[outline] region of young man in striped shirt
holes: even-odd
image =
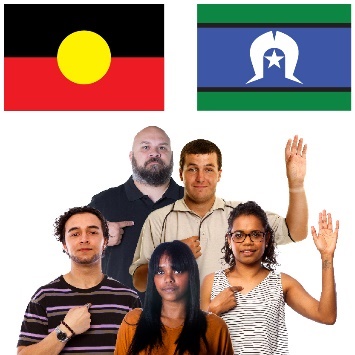
[[[101,266],[101,258],[108,242],[109,234],[106,221],[99,211],[89,206],[71,208],[55,221],[55,235],[62,244],[64,252],[69,256],[71,263],[71,268],[70,272],[59,277],[36,291],[29,303],[23,320],[18,343],[18,354],[71,354],[113,354],[115,346],[118,329],[126,313],[132,309],[142,306],[137,293],[115,280],[102,273]]]

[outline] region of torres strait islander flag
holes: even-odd
[[[197,106],[198,110],[351,110],[351,5],[347,4],[306,5],[286,4],[263,4],[247,5],[225,4],[220,5],[201,4],[197,6],[198,20],[198,70]]]
[[[147,5],[137,4],[101,5],[69,4],[4,4],[4,55],[4,110],[164,110],[164,4]]]

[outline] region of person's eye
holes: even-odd
[[[176,274],[180,274],[184,272],[181,270],[174,270],[175,275]]]
[[[164,274],[163,270],[159,270],[155,273],[158,275],[163,275]]]
[[[71,236],[74,237],[78,236],[79,234],[77,231],[76,233],[72,233]]]
[[[143,151],[144,150],[148,150],[149,148],[149,146],[142,146]]]
[[[98,231],[92,231],[89,233],[94,234],[98,234]]]
[[[234,237],[237,239],[242,239],[243,238],[243,234],[239,232],[235,232],[237,233],[234,233]]]
[[[166,147],[162,146],[161,145],[160,150],[166,150]]]
[[[195,168],[189,168],[188,171],[191,172],[195,172],[198,170]]]

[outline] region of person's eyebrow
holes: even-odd
[[[202,166],[208,166],[215,167],[215,164],[211,163],[209,163]],[[198,164],[196,163],[189,163],[188,166],[198,166]]]
[[[141,145],[148,144],[148,145],[153,143],[149,142],[151,141],[141,141],[140,143]],[[161,142],[163,143],[159,143],[158,145],[163,146],[161,145],[168,146],[169,146],[169,143],[165,142]]]
[[[71,228],[66,232],[68,233],[75,230],[79,230],[81,228],[77,227],[73,227]],[[89,228],[99,229],[99,227],[95,225],[91,225],[91,226],[86,227]]]
[[[96,225],[90,225],[92,226],[88,226],[87,228],[101,229]]]
[[[78,230],[80,228],[78,227],[74,227],[70,228],[67,232],[68,233],[74,230]]]

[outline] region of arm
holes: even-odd
[[[133,285],[137,290],[141,292],[145,292],[146,290],[147,285],[148,269],[148,264],[143,264],[139,266],[138,266],[134,272],[133,277]]]
[[[232,286],[228,287],[211,300],[211,294],[213,283],[214,277],[214,273],[213,273],[206,276],[203,281],[201,287],[201,308],[202,310],[214,313],[217,315],[228,311],[236,306],[237,304],[234,292],[244,289],[240,286]]]
[[[306,196],[304,188],[304,180],[306,172],[306,159],[307,145],[303,145],[303,141],[302,137],[298,142],[298,136],[296,135],[293,140],[289,139],[286,146],[285,151],[286,170],[289,188],[289,204],[286,218],[286,222],[288,226],[290,235],[294,241],[300,241],[306,238],[308,227],[308,209]]]
[[[326,324],[334,324],[337,316],[336,297],[336,293],[333,262],[334,254],[338,235],[339,223],[337,220],[335,230],[333,230],[331,214],[326,215],[326,210],[319,214],[319,234],[317,235],[314,227],[312,227],[312,235],[316,246],[321,255],[322,265],[322,290],[319,302],[310,296],[296,280],[285,274],[282,275],[282,282],[285,295],[285,300],[287,304],[297,312],[306,317],[315,321]]]
[[[29,354],[38,355],[46,355],[51,354],[55,355],[60,353],[63,349],[67,343],[60,342],[57,338],[56,331],[54,330],[38,343],[27,346],[19,346],[17,349],[17,354],[25,355]],[[69,325],[76,335],[81,334],[88,330],[90,326],[90,314],[86,306],[79,307],[75,307],[70,309],[64,318],[64,322]],[[70,336],[72,335],[71,333],[64,325],[60,324],[59,326],[60,330],[61,330]]]
[[[130,346],[136,330],[136,326],[138,322],[139,318],[141,314],[141,309],[134,309],[126,314],[121,324],[117,335],[115,348],[114,355],[126,355]]]

